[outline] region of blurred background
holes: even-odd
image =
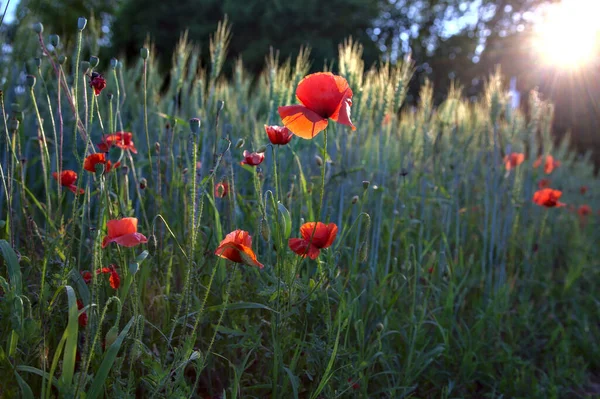
[[[415,61],[416,71],[406,105],[417,103],[418,87],[427,79],[433,83],[436,102],[443,101],[452,80],[461,85],[466,96],[475,98],[482,92],[486,77],[499,65],[512,91],[513,106],[526,109],[529,90],[538,88],[543,98],[555,103],[554,131],[558,138],[570,132],[573,144],[580,152],[593,151],[596,166],[600,165],[600,6],[600,0],[304,0],[178,0],[173,2],[161,0],[14,0],[1,2],[4,15],[2,57],[24,63],[36,44],[31,31],[31,23],[42,21],[46,33],[60,34],[63,45],[68,46],[74,41],[77,17],[88,17],[88,27],[96,32],[97,42],[87,44],[88,51],[100,56],[104,66],[112,56],[127,61],[139,56],[139,50],[146,42],[154,45],[153,55],[160,58],[162,68],[168,72],[173,50],[182,32],[187,31],[189,39],[197,44],[208,59],[209,35],[216,30],[217,22],[227,16],[233,31],[228,59],[229,64],[241,56],[245,67],[257,76],[265,64],[265,56],[272,50],[278,52],[280,60],[296,56],[301,45],[311,47],[312,70],[336,69],[337,45],[350,36],[364,45],[364,56],[367,66],[380,61],[395,61],[409,55]]]

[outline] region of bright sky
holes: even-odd
[[[18,1],[16,0],[10,0],[10,1],[4,22],[11,22],[15,17],[15,10],[18,3]],[[1,1],[0,4],[1,9],[0,11],[0,15],[3,13],[6,6],[6,1]]]

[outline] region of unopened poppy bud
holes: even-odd
[[[315,161],[316,163],[320,168],[323,164],[323,160],[320,156],[316,155],[315,156]]]
[[[8,127],[10,131],[15,131],[19,129],[19,127],[20,121],[15,118],[11,118],[9,122]]]
[[[359,200],[359,198],[356,194],[354,197],[353,195],[351,202],[353,203],[351,204],[356,204]]]
[[[42,62],[41,58],[37,57],[36,57],[32,60],[38,69],[41,65],[41,60]]]
[[[38,34],[41,34],[43,31],[43,24],[41,22],[37,22],[32,25],[33,30]]]
[[[367,260],[368,254],[368,244],[365,240],[361,245],[359,249],[359,262],[364,262]]]
[[[217,111],[220,112],[224,107],[224,101],[222,100],[218,100],[217,103]]]
[[[88,61],[82,61],[80,64],[81,71],[83,75],[85,75],[87,74],[89,70],[90,64]]]
[[[87,23],[87,19],[83,17],[79,17],[78,19],[77,26],[79,31],[81,31],[85,29]]]
[[[61,66],[62,65],[66,62],[67,58],[65,55],[60,55],[58,58],[58,62]]]
[[[112,101],[113,97],[114,97],[113,93],[108,93],[107,96],[108,100],[111,101]]]
[[[127,175],[129,171],[129,167],[126,165],[125,165],[121,168],[121,172],[123,175]]]
[[[118,330],[116,326],[113,326],[107,333],[105,337],[105,348],[107,348],[111,346],[116,340],[118,336]]]
[[[144,47],[140,49],[140,54],[141,58],[145,60],[148,59],[149,55],[149,49]]]
[[[402,177],[403,176],[404,177],[408,175],[409,171],[407,169],[403,168],[402,168],[400,173]]]
[[[112,58],[110,61],[110,67],[114,69],[118,66],[118,60],[116,58]]]
[[[97,177],[99,177],[104,173],[105,169],[105,165],[102,163],[97,163],[95,166],[95,173]]]
[[[148,251],[151,256],[154,256],[157,250],[158,246],[158,244],[157,239],[155,235],[150,235],[148,238]]]
[[[266,150],[266,146],[262,146],[256,150],[257,151],[255,152],[260,154],[265,152]]]
[[[34,87],[36,83],[36,79],[35,76],[31,75],[27,75],[26,78],[26,82],[28,86],[28,87],[32,88]]]
[[[99,58],[96,56],[91,56],[89,60],[89,63],[92,68],[96,68],[99,63]]]
[[[52,46],[56,48],[57,47],[58,47],[60,42],[60,38],[59,35],[53,34],[49,36],[49,41]]]
[[[370,182],[366,180],[362,182],[363,188],[365,190],[369,188]]]
[[[182,171],[182,174],[185,174],[183,175],[187,174],[188,170],[188,168],[184,168]]]
[[[240,138],[239,140],[238,138],[236,145],[235,144],[235,149],[238,149],[244,146],[245,142],[246,141],[242,138]]]
[[[140,189],[144,190],[147,186],[147,179],[145,178],[141,178],[140,181]]]
[[[189,123],[190,129],[193,134],[198,134],[200,131],[201,122],[199,118],[191,118],[189,121]]]
[[[261,221],[261,235],[264,240],[268,242],[270,237],[270,229],[267,220],[263,218]]]
[[[154,144],[156,154],[159,154],[160,152],[160,144],[159,142],[155,142],[155,146]]]
[[[378,323],[377,323],[376,327],[378,331],[378,332],[382,332],[384,329],[384,325],[380,322]]]
[[[14,116],[17,121],[21,123],[22,121],[23,123],[24,116],[24,112],[22,111],[17,111],[19,112],[15,112]]]

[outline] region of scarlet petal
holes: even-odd
[[[309,256],[309,258],[314,260],[319,256],[320,252],[319,248],[314,245],[312,245],[306,240],[298,238],[289,238],[288,245],[291,250],[297,254],[303,257]]]
[[[233,261],[233,262],[245,264],[249,266],[255,266],[261,268],[265,267],[257,260],[256,255],[251,248],[251,237],[248,232],[241,230],[235,230],[227,235],[221,242],[219,246],[215,251],[215,255]]]
[[[340,76],[336,76],[329,72],[322,72],[309,75],[300,81],[296,91],[296,95],[299,101],[307,108],[315,112],[323,118],[330,118],[340,107],[341,102],[344,100],[344,96],[349,88],[347,80]],[[350,99],[353,93],[350,90]]]
[[[336,223],[325,224],[321,222],[308,222],[301,226],[300,231],[303,238],[305,240],[320,249],[326,248],[330,246],[336,238],[338,229]]]
[[[113,238],[109,242],[114,242],[122,246],[129,247],[133,247],[143,243],[147,243],[147,238],[143,234],[135,232],[137,233],[128,234]]]
[[[107,231],[109,237],[115,237],[123,235],[137,232],[138,219],[131,217],[126,217],[126,218],[111,220],[107,221]]]
[[[75,194],[77,194],[77,186],[73,184],[66,187]],[[79,189],[79,194],[84,194],[85,192],[86,191],[82,188]]]
[[[120,284],[120,277],[118,273],[113,269],[110,274],[109,282],[111,287],[111,288],[115,289],[115,290],[119,288]]]
[[[340,103],[338,107],[334,113],[330,118],[334,121],[347,126],[351,126],[352,130],[356,130],[356,128],[353,124],[350,119],[352,100],[345,95],[344,98]],[[350,92],[351,94],[351,89],[348,89]]]
[[[328,124],[328,120],[306,107],[299,105],[291,105],[289,106],[283,106],[278,108],[278,111],[284,125],[297,136],[306,139],[311,139],[326,128]]]

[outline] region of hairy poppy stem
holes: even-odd
[[[324,141],[322,154],[323,162],[321,173],[321,185],[320,200],[317,215],[317,220],[320,220],[323,206],[325,187],[325,173],[327,162],[327,129],[323,130],[324,137]]]
[[[77,128],[80,121],[78,107],[78,94],[79,72],[80,55],[81,51],[82,43],[82,30],[78,30],[76,42],[76,49],[74,61],[73,90],[73,109],[75,116],[75,126],[73,130],[73,141],[72,139],[73,152],[78,163],[82,162],[81,161],[77,149]]]
[[[49,174],[49,169],[50,157],[47,143],[43,126],[43,122],[39,110],[35,96],[34,88],[33,85],[30,89],[30,94],[37,119],[39,136],[38,139],[40,143],[40,151],[43,177],[44,187],[46,192],[47,210],[48,219],[51,220],[51,211],[50,190],[48,178]]]
[[[147,94],[147,63],[148,65],[147,59],[144,59],[143,64],[143,79],[144,85],[143,83],[144,111],[144,124],[147,144],[147,148],[148,156],[150,171],[150,177],[154,178],[153,170],[152,153],[150,140],[149,136],[148,119]],[[160,171],[157,172],[160,173]]]

